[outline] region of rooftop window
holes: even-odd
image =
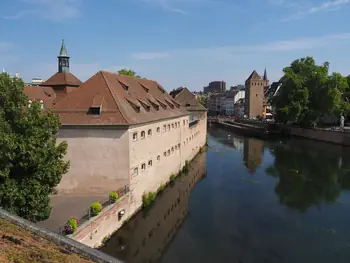
[[[125,84],[118,80],[119,84],[122,86],[125,91],[129,91],[128,90],[129,87]]]
[[[89,113],[93,115],[100,115],[101,113],[101,107],[90,107],[89,109]]]

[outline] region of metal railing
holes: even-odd
[[[79,223],[79,225],[81,225],[86,222],[90,220],[92,216],[90,207],[89,207],[85,215],[80,218],[77,218]],[[120,188],[116,191],[115,191],[118,195],[119,198],[118,199],[116,202],[123,196],[127,194],[130,190],[130,189],[129,185],[125,185],[125,186]],[[109,197],[105,202],[101,203],[102,207],[102,210],[113,203],[113,202]],[[59,227],[58,229],[58,233],[64,235],[64,227]]]

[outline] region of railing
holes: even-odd
[[[80,218],[78,218],[79,225],[81,225],[86,222],[90,220],[91,217],[94,217],[91,215],[91,211],[90,206],[85,215]],[[119,198],[118,199],[127,194],[130,190],[130,189],[129,185],[125,185],[125,186],[120,188],[115,192],[117,193]],[[102,210],[113,203],[109,197],[105,202],[101,203],[102,207]],[[63,235],[64,233],[64,227],[59,227],[58,232],[58,233]],[[117,201],[118,203],[118,200]]]

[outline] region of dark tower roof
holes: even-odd
[[[64,39],[63,38],[62,43],[60,50],[60,53],[58,57],[69,57],[68,54],[67,50],[64,43]]]
[[[260,75],[254,70],[251,74],[246,81],[248,81],[252,79],[261,79]]]
[[[267,81],[268,80],[267,76],[267,72],[265,67],[263,80]]]

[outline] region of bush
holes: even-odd
[[[102,210],[102,206],[101,203],[97,202],[95,202],[91,204],[90,207],[91,215],[94,216],[98,215],[101,211]]]
[[[77,229],[78,225],[78,220],[74,218],[72,218],[68,220],[65,226],[64,230],[65,234],[70,234],[74,233]]]
[[[161,184],[158,188],[158,190],[156,191],[160,192],[164,190],[165,188],[165,184]]]
[[[170,183],[174,183],[176,178],[174,174],[173,173],[170,177]]]
[[[110,192],[109,197],[110,201],[113,203],[115,203],[119,198],[119,197],[118,193],[114,192]]]
[[[156,197],[156,193],[154,192],[149,192],[148,194],[144,194],[142,197],[142,202],[143,204],[141,205],[145,208],[151,205],[154,201]]]

